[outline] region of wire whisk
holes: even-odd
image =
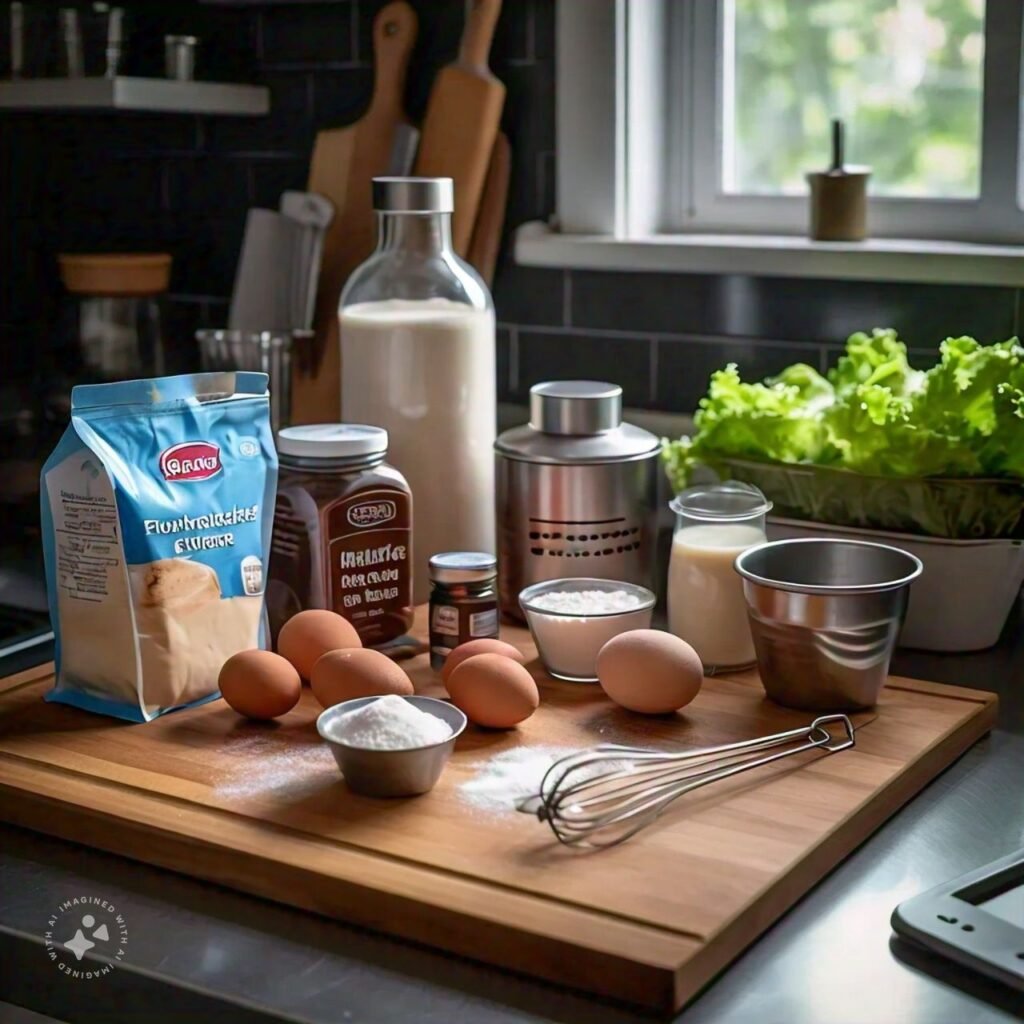
[[[539,793],[518,802],[517,809],[547,823],[560,843],[601,848],[620,844],[656,819],[674,800],[701,787],[790,756],[814,750],[835,753],[855,746],[855,730],[847,715],[835,714],[816,718],[809,726],[740,742],[683,752],[666,752],[609,743],[565,756],[552,764],[541,781]],[[833,735],[828,726],[838,726]]]

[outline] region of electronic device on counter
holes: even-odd
[[[898,934],[937,954],[1024,992],[1024,848],[1014,853],[936,887],[897,906],[890,923]]]

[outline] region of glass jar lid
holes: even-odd
[[[712,521],[740,521],[764,515],[772,509],[773,504],[756,486],[740,481],[727,481],[719,483],[693,486],[680,492],[670,503],[671,511],[692,519]]]
[[[497,573],[497,561],[494,555],[483,552],[445,552],[432,555],[429,560],[429,576],[432,581],[444,584],[485,582],[494,579]]]
[[[348,459],[386,454],[388,446],[388,434],[385,429],[371,425],[355,424],[328,423],[285,427],[277,433],[277,450],[282,455],[306,459]]]

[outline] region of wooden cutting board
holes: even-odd
[[[733,741],[807,724],[811,716],[767,702],[755,673],[711,678],[685,713],[655,718],[636,716],[609,703],[598,687],[555,682],[543,674],[526,631],[507,627],[502,635],[522,648],[542,691],[542,706],[530,720],[508,733],[468,728],[435,790],[419,798],[380,801],[351,795],[314,729],[318,706],[307,689],[298,707],[273,725],[245,722],[219,701],[135,726],[41,700],[52,679],[48,666],[0,681],[0,817],[21,825],[607,997],[666,1012],[682,1005],[915,793],[993,726],[996,696],[959,687],[892,678],[875,711],[856,716],[857,748],[836,755],[804,754],[695,792],[677,802],[656,823],[620,847],[592,853],[558,846],[542,823],[480,797],[485,766],[530,747],[573,748],[604,741],[681,749]],[[423,654],[406,664],[419,693],[444,695]]]
[[[495,139],[471,240],[466,258],[488,285],[492,284],[499,252],[508,198],[511,168],[511,151],[508,137],[500,131]]]
[[[415,169],[416,175],[453,177],[455,204],[452,226],[454,249],[464,256],[468,251],[505,99],[505,86],[489,71],[488,58],[502,0],[469,0],[465,25],[457,61],[439,71],[433,84],[423,125]]]
[[[375,242],[375,228],[372,204],[372,178],[388,172],[397,126],[410,123],[404,111],[404,93],[408,64],[417,34],[417,17],[406,0],[395,0],[379,10],[373,25],[375,74],[373,92],[368,109],[361,119],[349,126],[319,132],[315,141],[307,190],[325,195],[335,206],[335,216],[325,235],[314,325],[316,340],[311,358],[300,362],[293,372],[292,419],[295,423],[335,422],[340,419],[340,351],[337,313],[340,294],[349,274],[372,253]]]

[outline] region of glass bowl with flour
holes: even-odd
[[[541,659],[548,673],[556,678],[574,682],[597,682],[596,664],[598,653],[607,641],[623,632],[650,628],[655,596],[649,589],[632,583],[591,578],[563,578],[541,582],[526,588],[520,593],[519,600]]]

